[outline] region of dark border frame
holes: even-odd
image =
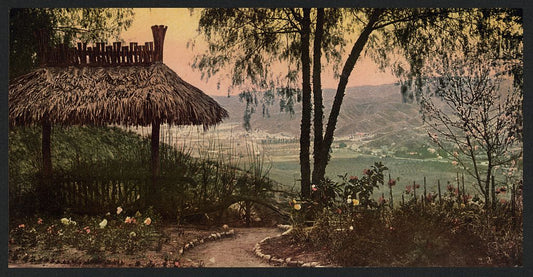
[[[533,2],[526,0],[473,0],[469,1],[459,0],[440,1],[436,0],[422,1],[418,0],[357,0],[332,0],[328,1],[310,0],[294,0],[289,2],[282,0],[179,0],[175,1],[169,0],[93,0],[89,1],[83,0],[5,0],[0,3],[2,15],[0,34],[2,41],[0,45],[0,82],[1,86],[0,101],[0,109],[2,116],[0,122],[0,154],[3,158],[0,162],[1,167],[0,174],[0,207],[1,227],[0,276],[111,276],[115,275],[140,276],[210,276],[214,274],[220,276],[254,275],[259,276],[301,276],[345,276],[359,274],[367,276],[408,276],[415,275],[450,276],[533,276],[533,241],[532,237],[533,221],[531,200],[533,188],[529,188],[533,182],[532,170],[533,156],[532,126],[533,112],[533,83],[526,78],[532,76],[531,57],[533,47],[531,31],[533,27]],[[465,8],[484,7],[499,7],[522,8],[524,16],[524,131],[524,217],[523,266],[516,268],[330,268],[237,268],[193,269],[189,268],[181,269],[170,268],[152,269],[91,268],[73,269],[9,269],[7,263],[8,220],[8,184],[7,153],[8,129],[7,112],[8,92],[8,42],[9,26],[8,9],[13,8],[37,7],[199,7],[268,7],[354,7],[402,7],[406,8],[425,7],[461,7]]]

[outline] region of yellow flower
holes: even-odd
[[[295,210],[300,210],[301,209],[301,205],[299,204],[295,204],[294,207]]]
[[[145,219],[144,222],[145,225],[150,225],[152,221],[150,217],[149,217]]]
[[[461,203],[460,206],[461,208],[465,208],[465,204],[463,203]]]
[[[69,225],[70,221],[69,219],[65,218],[61,218],[60,220],[63,225]]]
[[[108,223],[106,219],[104,219],[99,223],[99,227],[102,229],[106,227],[107,223]]]
[[[297,202],[294,198],[292,201],[295,205]]]
[[[358,204],[360,203],[358,199],[353,199],[352,201],[354,206],[360,205]]]

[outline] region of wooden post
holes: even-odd
[[[388,185],[389,184],[390,200],[390,207],[391,209],[395,208],[393,206],[393,195],[391,181],[391,177],[389,172],[389,181]]]
[[[467,201],[465,187],[464,177],[464,173],[462,173],[461,179],[462,185],[463,201],[463,202],[466,206]]]
[[[167,28],[167,26],[159,25],[155,25],[151,27],[154,39],[154,48],[153,61],[156,62],[163,62],[163,50],[164,40]]]
[[[427,201],[427,197],[426,182],[426,177],[425,175],[423,180],[424,184],[424,198],[423,202],[425,205]]]
[[[160,174],[160,166],[159,151],[160,129],[160,122],[156,119],[152,121],[151,147],[151,154],[152,176],[152,191],[148,194],[150,195],[154,192],[157,186],[157,180]]]
[[[440,180],[438,180],[438,188],[439,204],[440,204],[442,203],[441,192]]]
[[[457,189],[457,195],[458,203],[462,202],[461,201],[461,194],[460,185],[459,178],[459,174],[460,173],[456,172]]]
[[[415,204],[417,203],[416,188],[416,184],[414,180],[413,182],[413,192],[414,196]]]

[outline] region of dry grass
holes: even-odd
[[[96,125],[111,124],[134,125],[146,126],[154,121],[176,125],[201,125],[208,126],[216,124],[229,115],[227,111],[219,106],[217,102],[197,88],[186,82],[163,63],[155,63],[148,66],[84,67],[44,67],[14,79],[9,86],[9,119],[11,125],[39,124],[47,115],[53,124],[92,124]]]

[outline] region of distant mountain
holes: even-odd
[[[387,135],[381,143],[388,141],[393,142],[401,137],[425,134],[421,129],[422,123],[417,104],[403,104],[399,85],[389,84],[387,85],[353,87],[347,88],[341,109],[335,133],[337,139],[368,135],[374,137],[373,141],[379,137]],[[261,130],[268,133],[288,135],[297,138],[299,134],[301,119],[301,106],[298,102],[295,108],[295,114],[291,115],[280,111],[279,102],[276,101],[269,109],[270,117],[262,116],[262,107],[258,106],[251,120],[252,130]],[[230,118],[224,121],[242,125],[245,106],[245,103],[239,101],[239,96],[222,97],[218,96],[214,99],[229,111]],[[324,90],[325,123],[327,120],[334,97],[335,90],[331,89]]]

